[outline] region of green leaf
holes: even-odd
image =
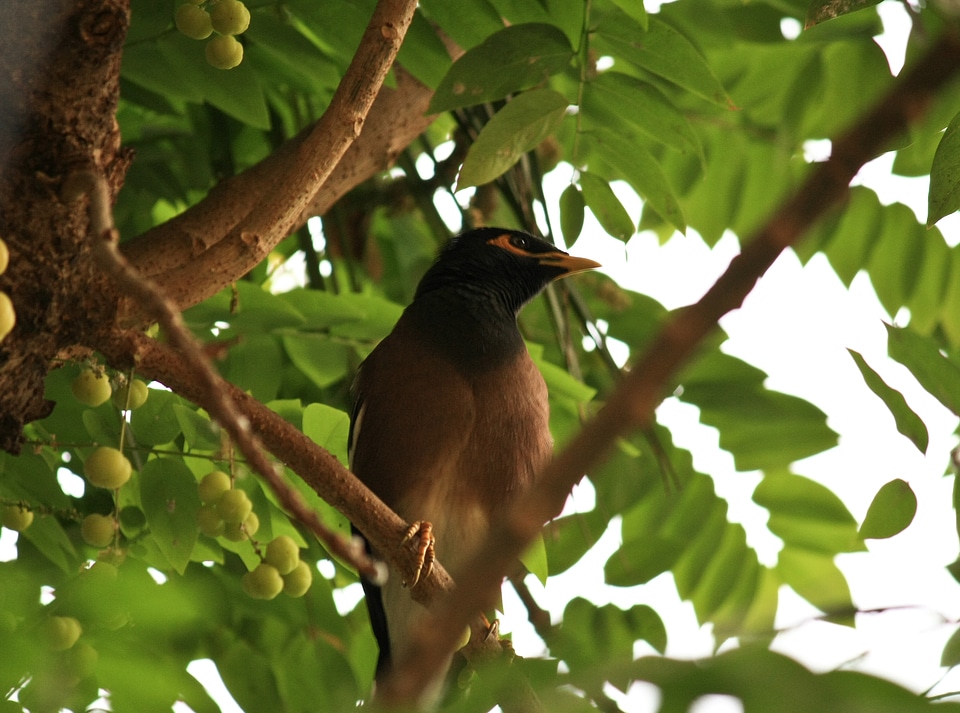
[[[328,328],[334,325],[360,321],[365,318],[366,312],[361,305],[350,299],[350,295],[339,295],[329,292],[304,288],[296,288],[276,296],[281,300],[289,304],[305,320],[300,327],[301,330],[319,330]]]
[[[491,118],[469,149],[460,172],[456,191],[471,186],[479,186],[494,180],[515,164],[523,155],[537,146],[557,129],[569,104],[563,96],[549,89],[533,89],[516,96]]]
[[[187,443],[193,448],[204,450],[217,450],[221,444],[219,427],[208,418],[189,407],[181,404],[173,404],[173,409],[182,432]]]
[[[880,301],[892,317],[913,293],[922,266],[925,231],[910,208],[898,202],[882,209],[881,234],[866,266]]]
[[[555,575],[562,573],[578,562],[589,549],[596,543],[606,530],[608,519],[596,509],[585,513],[577,513],[558,518],[547,523],[543,531],[543,536],[547,554],[549,572]]]
[[[878,491],[869,508],[860,529],[860,536],[865,539],[884,539],[894,536],[908,527],[916,514],[917,506],[917,499],[909,484],[901,479],[896,479],[887,483]]]
[[[182,400],[171,392],[153,389],[148,399],[141,408],[132,411],[130,425],[138,443],[142,445],[153,446],[169,443],[181,432],[180,424],[173,408],[175,404],[181,404]]]
[[[635,225],[626,210],[605,179],[591,173],[583,172],[580,176],[580,184],[582,188],[584,201],[605,231],[611,236],[623,241],[627,240],[635,233]]]
[[[686,543],[652,534],[635,540],[625,540],[619,549],[610,556],[604,565],[604,582],[612,586],[629,587],[645,584],[672,567],[682,553]]]
[[[614,4],[636,21],[646,30],[649,24],[647,13],[642,0],[613,0]]]
[[[869,7],[879,4],[880,0],[812,0],[808,7],[805,20],[805,30],[822,22]]]
[[[349,417],[345,412],[321,403],[313,403],[303,409],[303,433],[316,443],[335,455],[343,465],[347,466],[347,438],[349,430]]]
[[[561,234],[567,247],[572,247],[580,235],[583,225],[585,204],[583,196],[578,186],[571,184],[561,193],[559,200],[560,224]]]
[[[140,489],[143,508],[152,534],[161,551],[178,573],[183,574],[198,536],[197,515],[200,505],[196,478],[180,458],[152,458],[144,466],[140,473]]]
[[[950,636],[942,651],[940,665],[944,667],[949,667],[951,668],[960,664],[960,627]]]
[[[927,225],[931,226],[939,220],[960,208],[960,112],[951,121],[943,135],[937,148],[931,168],[928,198],[928,210]]]
[[[808,478],[790,473],[773,473],[765,476],[754,491],[753,501],[771,511],[767,527],[785,542],[786,546],[832,555],[841,552],[861,551],[865,548],[858,536],[855,520],[838,496],[826,487]]]
[[[250,333],[230,349],[227,357],[222,364],[221,371],[225,378],[260,401],[270,401],[276,397],[282,382],[284,368],[287,364],[278,338],[272,334]]]
[[[564,609],[563,620],[564,624],[555,641],[551,641],[551,649],[567,662],[572,670],[579,673],[598,667],[604,668],[612,674],[611,666],[632,661],[634,642],[641,639],[648,641],[661,654],[665,650],[667,639],[666,630],[658,614],[648,606],[637,605],[626,611],[612,604],[600,606],[579,597],[571,600]],[[614,673],[612,682],[625,690],[630,681]]]
[[[612,54],[673,83],[682,88],[711,102],[727,108],[733,108],[733,103],[701,53],[686,36],[656,16],[649,16],[649,25],[646,31],[640,23],[618,10],[602,18],[597,29],[598,37],[602,44],[608,44]]]
[[[177,32],[162,37],[159,42],[161,52],[184,83],[193,84],[203,94],[203,100],[236,119],[254,128],[266,130],[271,127],[265,98],[257,72],[247,62],[227,71],[216,69],[206,61],[204,43],[193,41]]]
[[[874,191],[861,186],[851,188],[849,198],[833,236],[829,238],[824,251],[834,270],[845,286],[849,287],[856,275],[867,264],[879,238],[883,233],[882,226],[883,209]]]
[[[541,584],[546,585],[547,579],[549,575],[549,571],[546,547],[542,534],[538,534],[534,540],[520,556],[520,561],[529,572],[537,577]]]
[[[672,147],[682,152],[692,152],[702,158],[703,150],[699,138],[682,112],[653,85],[626,74],[614,71],[608,71],[587,82],[584,88],[582,109],[584,120],[592,128],[620,123],[660,144]]]
[[[788,466],[792,462],[823,451],[836,445],[838,436],[826,423],[826,415],[816,406],[795,396],[767,390],[754,384],[729,382],[721,378],[708,383],[685,383],[680,399],[700,407],[700,421],[720,430],[720,446],[734,455],[737,470],[774,470]]]
[[[891,358],[907,367],[923,388],[955,414],[960,415],[960,366],[942,354],[936,341],[932,338],[920,336],[908,328],[898,328],[886,324],[888,336],[888,352]]]
[[[792,547],[785,547],[780,553],[777,567],[777,571],[784,582],[801,596],[837,622],[853,626],[853,606],[847,581],[835,563],[832,556]]]
[[[568,66],[574,54],[566,35],[552,24],[530,23],[509,26],[491,35],[481,44],[468,50],[454,63],[437,88],[429,108],[429,112],[441,112],[501,99],[511,93],[537,85],[546,77],[555,74]]]
[[[78,564],[78,554],[73,544],[56,518],[51,516],[37,516],[28,528],[22,532],[20,536],[25,538],[45,557],[58,568],[67,573],[75,572]]]
[[[598,130],[588,135],[596,140],[598,151],[605,161],[617,171],[645,200],[659,215],[667,220],[683,233],[686,229],[686,223],[682,211],[671,187],[660,165],[649,151],[636,141],[630,141],[612,131]],[[587,198],[588,206],[591,201]]]
[[[282,339],[283,345],[293,364],[320,388],[327,388],[346,378],[348,371],[347,358],[350,352],[346,345],[332,340],[324,335],[306,334],[285,335]]]
[[[848,349],[861,373],[865,383],[885,404],[895,419],[898,431],[911,440],[921,453],[925,453],[929,440],[927,428],[921,419],[908,405],[902,393],[888,386],[876,371],[872,369],[858,352]]]

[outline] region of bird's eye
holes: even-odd
[[[515,235],[511,237],[510,242],[513,246],[517,248],[525,251],[529,249],[529,243],[528,239],[524,236]]]

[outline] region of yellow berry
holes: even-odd
[[[210,15],[203,9],[194,4],[189,3],[178,6],[175,16],[175,25],[182,34],[192,39],[199,40],[205,39],[212,34],[213,28]]]
[[[0,341],[2,341],[12,330],[16,322],[16,314],[11,298],[5,293],[0,291]]]
[[[217,502],[216,507],[218,512],[225,522],[230,523],[242,523],[252,510],[252,504],[247,495],[244,491],[234,489],[223,493]]]
[[[102,372],[98,374],[92,370],[86,369],[79,374],[73,381],[71,385],[71,391],[78,401],[88,406],[96,407],[104,403],[110,398],[112,391],[108,377]]]
[[[0,511],[0,522],[2,526],[14,531],[21,532],[28,528],[34,520],[34,513],[30,510],[17,505],[4,505]]]
[[[115,521],[113,517],[99,514],[89,514],[83,520],[81,524],[81,536],[86,543],[94,547],[102,548],[107,546],[113,541],[115,534]]]
[[[9,263],[9,250],[5,242],[0,238],[0,274],[3,274],[7,268]]]
[[[241,579],[241,585],[244,591],[252,598],[269,600],[274,598],[282,591],[284,583],[280,573],[271,565],[262,562],[253,570],[243,575]]]
[[[115,406],[122,410],[134,410],[142,406],[146,401],[149,395],[149,390],[146,384],[142,381],[135,379],[116,390],[113,394],[112,399]]]
[[[243,58],[243,46],[231,35],[220,35],[208,41],[205,50],[205,56],[208,63],[217,69],[230,69],[239,65]]]
[[[218,0],[211,8],[210,13],[213,29],[224,35],[237,35],[242,33],[249,27],[250,19],[250,12],[241,0]]]
[[[215,506],[211,504],[205,504],[200,507],[197,516],[198,526],[201,533],[210,537],[217,537],[224,534],[226,524]]]
[[[72,617],[51,616],[43,624],[43,634],[47,644],[53,651],[64,651],[74,646],[83,631],[80,622]]]
[[[231,489],[232,485],[231,479],[229,475],[222,471],[216,470],[208,473],[202,478],[198,486],[199,494],[201,501],[206,504],[213,504],[217,502],[223,494]]]
[[[132,467],[129,461],[119,450],[109,447],[99,447],[87,457],[84,467],[84,473],[90,483],[96,486],[111,489],[117,489],[128,481],[132,472]]]
[[[280,535],[273,540],[267,545],[265,555],[263,560],[277,568],[281,575],[286,575],[293,571],[299,562],[299,548],[295,541],[290,537],[285,535]]]
[[[283,592],[289,596],[295,598],[303,596],[309,589],[312,583],[313,576],[311,567],[305,562],[299,561],[295,568],[289,573],[282,576],[284,584],[283,588]]]

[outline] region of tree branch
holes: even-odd
[[[355,56],[323,117],[255,166],[218,184],[205,199],[180,215],[124,244],[121,248],[134,267],[164,284],[168,296],[182,309],[202,301],[252,269],[281,240],[311,216],[324,212],[355,185],[390,165],[399,152],[434,121],[426,112],[433,91],[397,67],[397,89],[381,88],[417,4],[411,0],[380,0]],[[127,300],[121,311],[121,323],[127,325],[143,324],[144,316],[138,305]]]
[[[494,527],[482,550],[455,575],[458,584],[456,596],[438,602],[414,633],[413,647],[407,659],[398,662],[378,692],[386,705],[397,707],[414,701],[456,642],[457,635],[475,613],[493,605],[503,578],[545,522],[559,513],[570,490],[592,466],[604,458],[619,436],[651,424],[654,411],[678,370],[690,359],[703,339],[713,330],[722,316],[739,306],[761,276],[785,248],[795,243],[816,220],[847,195],[850,182],[862,165],[883,151],[884,146],[924,113],[937,91],[960,70],[960,37],[952,28],[897,84],[879,104],[833,144],[832,158],[816,166],[797,192],[745,244],[742,252],[698,303],[679,312],[663,329],[602,409],[546,468],[536,486],[519,499]]]

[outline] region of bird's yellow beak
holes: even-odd
[[[547,266],[562,268],[565,272],[557,277],[558,278],[585,271],[601,267],[601,264],[591,259],[573,256],[561,251],[554,252],[537,255],[540,263]]]

